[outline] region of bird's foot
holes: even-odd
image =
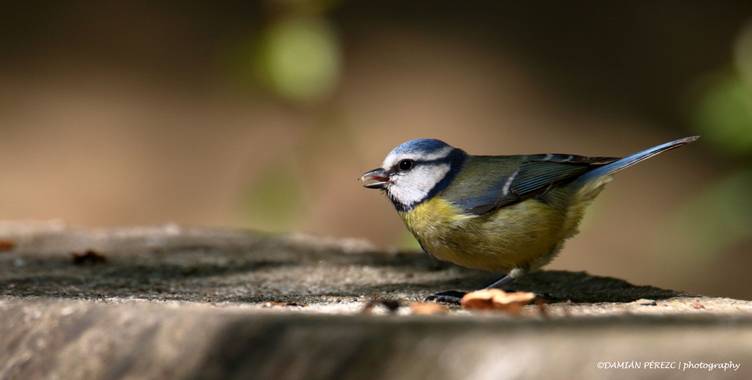
[[[459,305],[461,300],[467,292],[455,290],[449,290],[436,293],[425,298],[425,300],[428,301],[440,303],[444,303],[456,305]]]

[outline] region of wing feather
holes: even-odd
[[[519,156],[471,156],[454,181],[441,195],[446,199],[462,208],[466,213],[481,215],[502,207],[517,203],[529,198],[541,195],[553,187],[566,183],[597,167],[613,162],[619,158],[605,157],[590,157],[562,154],[539,154]]]

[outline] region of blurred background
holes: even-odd
[[[251,228],[274,232],[297,231],[329,236],[365,238],[383,247],[417,248],[384,196],[362,188],[356,180],[362,172],[378,165],[390,148],[412,137],[437,137],[478,155],[555,152],[595,155],[622,155],[681,136],[701,133],[703,140],[621,173],[593,205],[581,229],[550,267],[616,276],[637,283],[731,297],[752,298],[752,222],[752,1],[533,2],[478,1],[462,7],[451,1],[414,2],[313,0],[181,2],[134,1],[6,3],[0,16],[0,220],[60,220],[73,225],[98,226],[168,223]]]

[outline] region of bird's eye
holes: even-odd
[[[409,170],[413,168],[415,164],[415,161],[410,159],[406,159],[399,161],[398,166],[401,171],[405,171]]]

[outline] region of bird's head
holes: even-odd
[[[465,152],[436,139],[415,139],[406,142],[396,147],[386,156],[381,167],[364,173],[361,179],[364,187],[385,190],[397,209],[401,211],[406,211],[426,200],[445,188],[451,181],[461,166],[466,156]]]

